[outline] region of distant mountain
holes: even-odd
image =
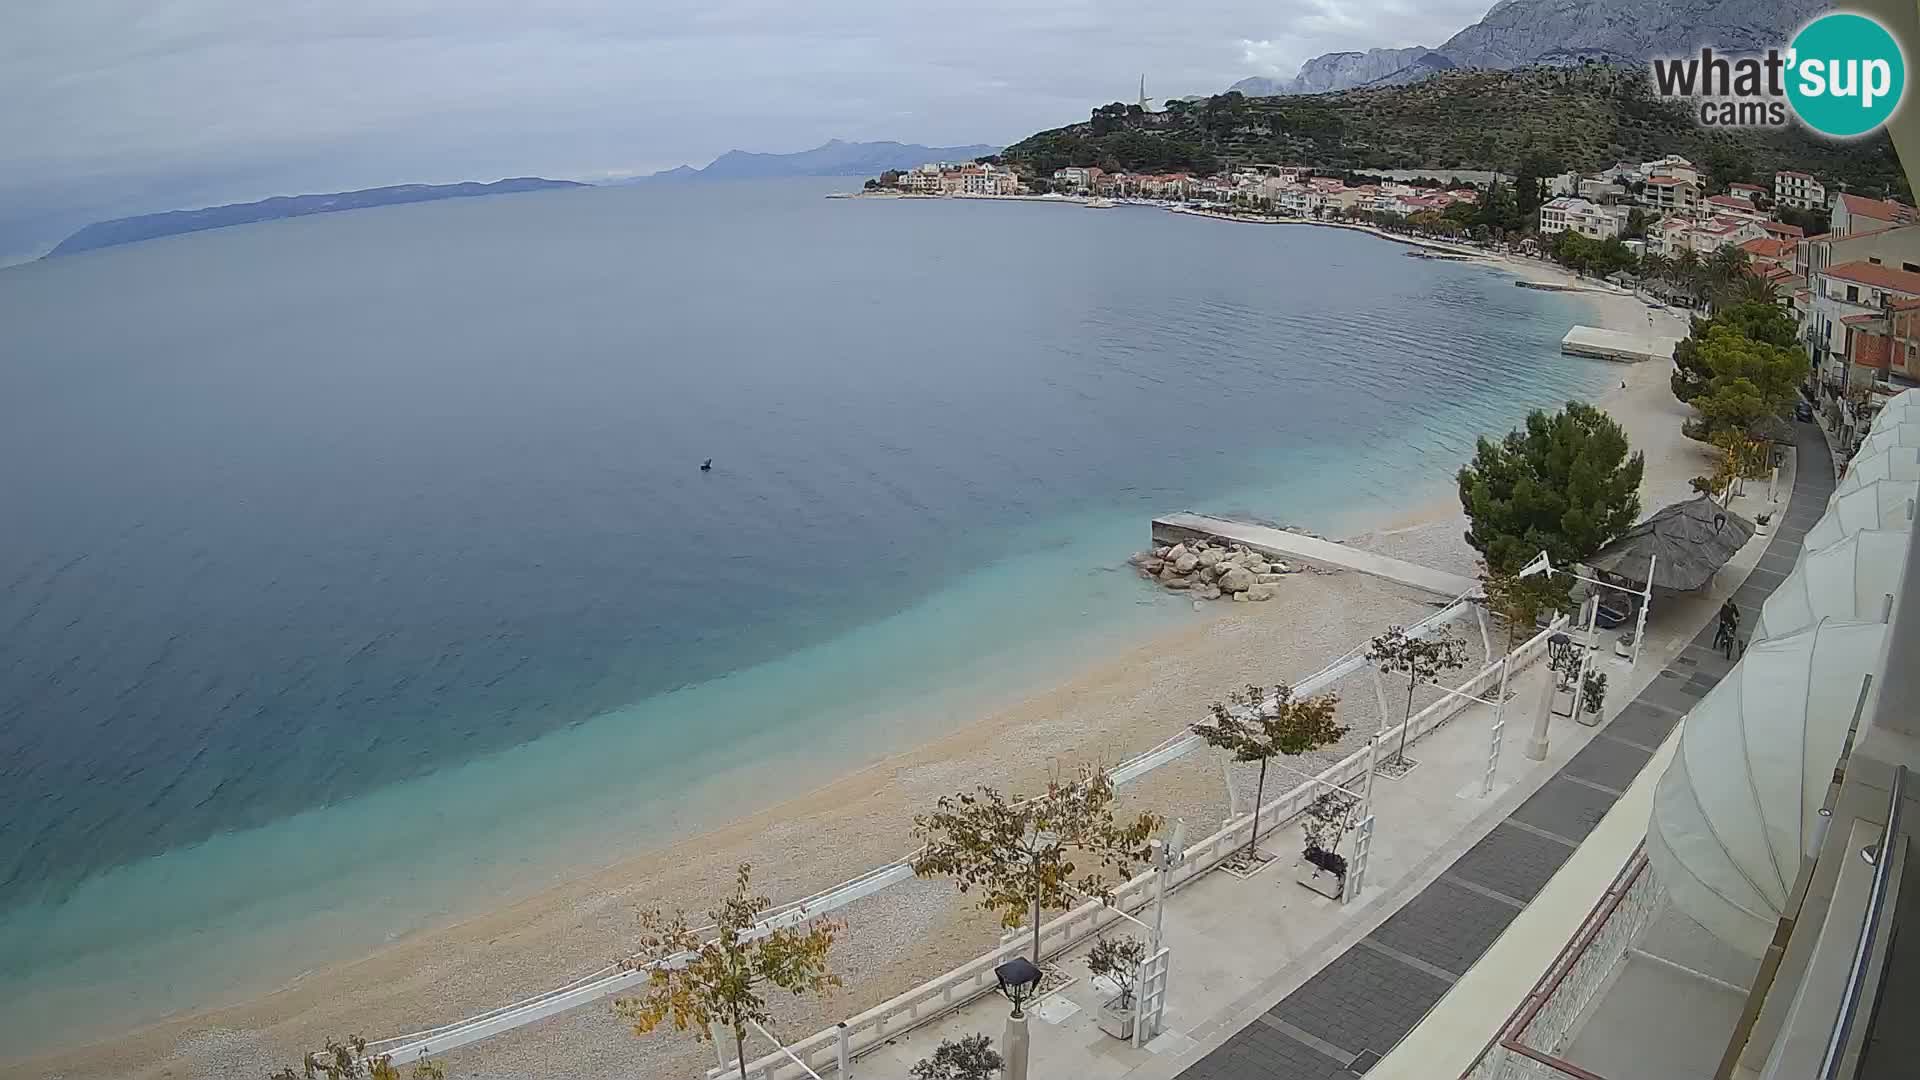
[[[999,147],[985,145],[934,147],[888,141],[872,142],[851,142],[835,139],[810,150],[787,154],[752,153],[733,149],[701,169],[683,166],[630,180],[624,183],[815,176],[872,176],[890,169],[904,170],[923,164],[943,161],[962,162],[999,153]]]
[[[73,233],[49,252],[47,258],[173,235],[263,221],[380,206],[590,185],[542,178],[512,178],[489,183],[468,182],[442,185],[400,185],[336,193],[273,197],[259,201],[134,216],[93,223]]]
[[[1672,0],[1663,4],[1644,0],[1499,0],[1479,22],[1460,31],[1436,48],[1383,49],[1325,54],[1306,61],[1294,79],[1246,78],[1229,88],[1250,96],[1326,93],[1367,86],[1396,86],[1421,81],[1435,72],[1457,68],[1512,69],[1537,65],[1571,65],[1586,60],[1638,66],[1657,56],[1683,54],[1706,44],[1726,53],[1752,53],[1783,44],[1800,25],[1831,6],[1830,0]]]
[[[1293,79],[1275,79],[1260,77],[1245,78],[1229,87],[1251,97],[1332,92],[1368,84],[1401,71],[1433,50],[1418,46],[1399,49],[1376,48],[1363,52],[1337,52],[1314,57],[1304,64]]]

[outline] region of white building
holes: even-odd
[[[1729,194],[1711,196],[1702,201],[1700,212],[1703,216],[1716,217],[1729,217],[1760,222],[1769,220],[1768,215],[1746,200]]]
[[[1627,210],[1621,207],[1602,207],[1582,198],[1563,196],[1549,200],[1540,208],[1540,231],[1544,234],[1569,231],[1594,239],[1605,239],[1618,237],[1624,228]]]
[[[1697,185],[1700,181],[1699,172],[1689,160],[1676,155],[1669,155],[1656,160],[1642,163],[1639,168],[1640,174],[1650,180],[1658,178],[1667,178],[1684,181]]]
[[[1920,297],[1920,274],[1863,259],[1828,266],[1811,274],[1807,334],[1810,358],[1824,378],[1845,379],[1850,344],[1845,320],[1855,316],[1880,313],[1894,301]]]
[[[1783,170],[1776,172],[1774,179],[1774,199],[1777,204],[1805,209],[1821,209],[1827,206],[1827,193],[1823,184],[1811,175],[1803,172]]]

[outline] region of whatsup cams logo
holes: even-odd
[[[1703,127],[1783,127],[1794,117],[1817,133],[1839,138],[1862,135],[1880,128],[1899,106],[1905,91],[1905,57],[1898,41],[1876,19],[1842,11],[1822,16],[1803,27],[1785,50],[1770,49],[1762,56],[1723,57],[1707,46],[1694,55],[1652,61],[1654,90],[1662,97],[1686,100]]]

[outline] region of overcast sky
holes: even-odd
[[[434,182],[530,174],[589,179],[705,162],[728,148],[792,152],[834,137],[948,144],[1010,142],[1034,130],[1082,119],[1093,105],[1131,97],[1143,71],[1152,96],[1217,91],[1246,74],[1291,75],[1303,59],[1329,50],[1437,43],[1483,14],[1489,0],[1235,0],[1193,5],[1156,0],[963,0],[952,5],[881,0],[13,0],[0,10],[0,226],[61,205],[168,206],[191,193],[212,202],[405,181]]]

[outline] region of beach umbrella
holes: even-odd
[[[1868,455],[1857,456],[1848,463],[1846,472],[1836,488],[1836,492],[1850,492],[1876,480],[1898,480],[1907,481],[1920,480],[1920,447],[1893,447]]]
[[[1899,447],[1920,447],[1920,415],[1916,415],[1915,420],[1885,425],[1875,425],[1856,451],[1856,458],[1870,456],[1883,450]]]
[[[1809,530],[1803,540],[1803,551],[1818,550],[1864,529],[1910,529],[1920,497],[1920,482],[1889,480],[1871,481],[1848,492],[1837,492],[1830,498],[1826,512]]]
[[[1864,676],[1877,669],[1887,627],[1880,623],[1838,623],[1826,619],[1810,629],[1752,644],[1738,664],[1684,717],[1678,750],[1657,785],[1645,843],[1652,871],[1674,907],[1751,958],[1763,955],[1786,908],[1803,859],[1817,853],[1823,822],[1820,812],[1851,723]]]
[[[1686,592],[1703,587],[1755,532],[1755,525],[1704,495],[1663,508],[1602,548],[1598,554],[1584,561],[1590,566],[1629,581],[1644,584],[1650,558],[1654,559],[1654,588]]]
[[[1910,530],[1873,529],[1856,532],[1834,544],[1818,549],[1806,549],[1786,578],[1764,602],[1748,645],[1803,630],[1828,617],[1840,621],[1879,621],[1885,616],[1887,596],[1899,594],[1907,547],[1912,537]]]

